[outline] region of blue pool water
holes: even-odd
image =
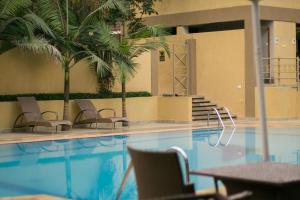
[[[126,150],[127,145],[143,149],[164,150],[173,146],[178,146],[184,149],[189,157],[191,169],[202,169],[212,167],[244,163],[256,162],[262,159],[261,135],[256,129],[252,128],[238,129],[233,134],[231,129],[226,129],[220,139],[221,130],[209,130],[183,131],[164,133],[156,133],[125,136],[113,136],[97,138],[28,143],[9,145],[0,145],[0,197],[7,196],[42,194],[47,194],[75,199],[114,199],[116,193],[130,160]],[[270,129],[270,157],[272,161],[300,164],[300,129],[295,127],[290,129]],[[135,177],[131,175],[121,199],[136,199]],[[192,181],[196,183],[197,189],[201,189],[213,187],[212,179],[201,177],[192,177]]]

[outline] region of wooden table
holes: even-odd
[[[293,200],[300,200],[300,166],[291,164],[278,163],[264,162],[260,162],[260,163],[231,166],[215,168],[203,170],[195,171],[191,171],[190,175],[194,175],[209,176],[214,177],[215,181],[221,180],[224,184],[226,188],[228,195],[234,194],[243,191],[248,190],[253,192],[253,196],[249,199],[278,200],[276,199]]]

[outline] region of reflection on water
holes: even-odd
[[[126,150],[127,144],[136,148],[164,150],[173,146],[178,146],[184,149],[189,157],[191,169],[201,169],[220,166],[261,161],[261,135],[252,128],[241,129],[209,130],[146,134],[125,136],[112,136],[97,138],[41,142],[10,145],[0,145],[0,196],[10,196],[40,194],[47,194],[76,199],[114,199],[116,193],[130,160]],[[300,164],[300,140],[299,129],[270,129],[270,145],[271,159],[277,162],[284,162]],[[136,190],[134,177],[132,173],[121,199],[136,199]],[[198,189],[213,187],[213,181],[208,178],[193,176],[192,180]]]

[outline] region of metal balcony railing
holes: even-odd
[[[282,86],[293,87],[299,89],[300,73],[299,75],[300,65],[299,59],[298,57],[296,58],[263,58],[264,68],[264,83],[269,86]]]

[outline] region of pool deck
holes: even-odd
[[[207,126],[206,122],[176,123],[148,122],[143,123],[135,123],[127,127],[118,127],[114,129],[100,128],[97,129],[93,128],[86,129],[88,128],[75,128],[70,131],[66,131],[62,132],[54,133],[48,130],[38,130],[34,133],[30,132],[4,132],[0,133],[0,144],[12,144],[17,143],[32,142],[58,140],[68,139],[87,138],[106,136],[119,135],[141,134],[145,133],[154,132],[164,132],[185,130],[202,129],[207,129],[213,127],[217,127],[216,123],[209,127]],[[300,127],[300,119],[296,119],[294,120],[272,120],[268,121],[268,127],[275,128]],[[249,120],[237,120],[236,122],[237,128],[250,127],[259,127],[259,121],[253,120],[247,119]],[[227,122],[229,127],[231,123]]]
[[[28,196],[14,197],[8,197],[0,198],[0,200],[64,200],[64,198],[56,197],[45,195],[36,195],[32,196]]]

